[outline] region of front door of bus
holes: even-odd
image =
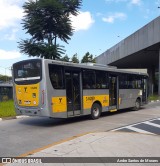
[[[109,103],[110,109],[116,109],[117,107],[117,76],[113,75],[110,75],[109,78]]]
[[[80,72],[78,71],[66,70],[65,73],[66,89],[67,105],[67,107],[68,117],[78,115],[80,114],[81,106],[80,83]]]

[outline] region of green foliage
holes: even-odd
[[[69,42],[66,42],[70,39],[73,34],[73,29],[71,25],[70,14],[74,15],[78,15],[78,10],[81,4],[81,0],[41,0],[33,1],[35,0],[31,0],[26,2],[23,6],[24,12],[27,14],[24,16],[23,23],[23,27],[27,34],[31,35],[31,39],[22,40],[19,42],[19,46],[21,53],[24,53],[29,55],[30,56],[35,56],[47,58],[52,59],[59,59],[64,52],[64,51],[63,47],[58,44],[57,43],[57,38],[67,43]]]
[[[11,101],[7,101],[1,102],[0,100],[0,118],[5,117],[16,116],[14,105],[14,104],[13,100],[9,100]]]
[[[68,61],[75,63],[79,63],[78,54],[77,53],[75,54],[71,57],[71,61],[70,58],[69,59],[68,55],[66,55],[60,59],[61,61],[70,62]],[[96,63],[95,58],[93,58],[93,55],[88,52],[84,55],[84,56],[81,61],[81,63],[88,63],[86,62]]]
[[[154,95],[150,95],[148,99],[150,100],[148,101],[153,101],[160,100],[160,96],[157,94],[152,94]]]
[[[83,57],[81,61],[81,63],[87,63],[88,62],[95,63],[95,58],[93,58],[93,55],[88,52],[83,56]]]
[[[59,59],[60,56],[61,58],[61,54],[63,54],[65,50],[63,49],[64,47],[57,44],[58,45],[49,45],[48,43],[38,42],[40,43],[35,43],[30,40],[31,41],[27,40],[23,40],[19,45],[19,47],[23,53],[28,54],[30,56],[36,57],[37,56],[41,58],[50,59]]]
[[[66,55],[60,59],[62,60],[60,61],[69,62],[70,58]]]
[[[6,82],[7,80],[7,82],[12,80],[12,77],[7,76],[3,75],[0,74],[0,82]]]
[[[77,52],[76,55],[75,53],[71,59],[71,62],[75,63],[79,63]]]

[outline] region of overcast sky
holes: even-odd
[[[75,30],[74,34],[68,44],[60,42],[60,44],[65,46],[66,53],[70,58],[76,53],[78,54],[78,58],[81,59],[84,54],[88,51],[92,54],[97,56],[136,31],[160,15],[160,9],[157,7],[160,6],[160,0],[83,0],[82,6],[79,13],[78,17],[72,17],[72,23]],[[27,37],[24,30],[22,30],[21,21],[24,15],[23,11],[22,6],[26,0],[0,0],[0,74],[4,74],[5,70],[9,67],[14,63],[21,60],[27,59],[29,55],[22,55],[19,51],[17,42]]]

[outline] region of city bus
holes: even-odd
[[[32,116],[42,116],[56,118],[67,118],[86,115],[90,115],[92,119],[98,119],[102,112],[106,112],[108,111],[113,112],[121,109],[128,108],[133,108],[137,110],[143,105],[147,103],[148,90],[147,85],[148,75],[136,72],[126,71],[112,67],[96,64],[75,64],[75,63],[43,59],[31,59],[18,62],[13,65],[13,80],[14,98],[16,110],[17,114]]]

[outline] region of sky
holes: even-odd
[[[96,56],[101,54],[142,27],[160,15],[160,0],[83,0],[78,16],[76,17],[71,16],[72,24],[75,30],[73,35],[67,44],[63,42],[59,41],[59,44],[65,46],[66,54],[71,58],[76,52],[80,61],[87,51]],[[28,59],[28,55],[21,54],[18,47],[18,43],[21,39],[25,39],[29,37],[23,29],[22,25],[22,21],[24,14],[22,6],[27,0],[0,0],[0,74],[5,74],[10,75],[10,70],[9,70],[13,63],[23,60]]]

